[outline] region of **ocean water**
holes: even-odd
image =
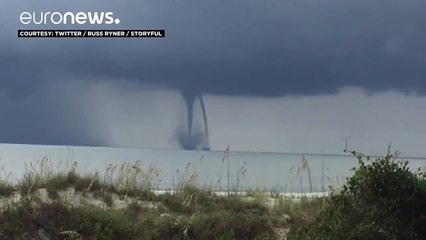
[[[329,186],[335,187],[344,181],[345,177],[351,175],[353,167],[357,166],[357,159],[350,154],[344,155],[316,154],[304,154],[308,164],[303,169],[302,154],[290,153],[230,152],[228,157],[229,163],[229,172],[227,160],[223,161],[224,151],[198,151],[151,149],[135,149],[92,147],[50,146],[42,145],[0,144],[0,165],[4,170],[0,171],[0,179],[4,179],[8,172],[12,173],[9,180],[16,181],[23,176],[30,163],[37,166],[36,162],[46,157],[51,168],[55,170],[62,170],[70,167],[73,162],[77,162],[79,171],[83,173],[91,173],[98,171],[102,177],[108,164],[118,165],[128,163],[133,164],[137,161],[140,161],[142,169],[146,171],[150,168],[160,170],[158,176],[153,177],[152,181],[156,187],[161,190],[174,189],[181,182],[188,181],[191,175],[196,176],[193,183],[201,187],[206,187],[218,190],[227,190],[229,181],[229,188],[234,191],[257,190],[255,189],[288,193],[293,192],[323,192],[330,191]],[[409,161],[410,168],[414,170],[426,166],[426,158],[401,158]]]

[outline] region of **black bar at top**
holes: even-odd
[[[165,38],[165,30],[18,30],[18,37],[25,38]]]

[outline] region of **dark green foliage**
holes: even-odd
[[[167,193],[156,197],[157,201],[161,202],[173,212],[180,212],[188,214],[192,214],[199,210],[208,211],[215,210],[217,205],[214,203],[218,198],[217,196],[213,195],[211,191],[200,189],[190,186],[185,186],[175,194]]]
[[[16,189],[15,188],[15,187],[5,182],[1,182],[0,180],[0,197],[8,197],[12,195]]]
[[[95,192],[99,192],[102,187],[99,179],[95,176],[82,176],[73,171],[69,171],[68,173],[64,174],[58,174],[47,177],[40,176],[36,175],[29,175],[25,176],[23,180],[19,184],[19,188],[20,192],[24,195],[33,192],[37,189],[43,188],[47,188],[48,192],[53,196],[59,190],[63,190],[69,187],[73,187],[77,191],[84,191],[89,190]]]
[[[99,173],[83,175],[75,171],[78,164],[74,163],[69,171],[54,172],[50,166],[47,158],[44,158],[35,165],[30,164],[21,181],[13,186],[8,185],[6,181],[0,182],[0,240],[7,239],[276,239],[282,236],[282,231],[278,234],[277,230],[287,230],[288,219],[282,210],[273,208],[264,200],[268,198],[262,193],[248,197],[239,194],[223,196],[214,193],[209,189],[198,189],[191,174],[190,180],[181,182],[175,191],[158,195],[153,190],[153,185],[150,181],[158,174],[158,170],[154,168],[144,172],[138,165],[123,164],[114,176],[115,165],[108,165],[107,172],[103,178],[99,178]],[[12,199],[13,191],[20,191]]]
[[[423,172],[414,173],[409,170],[407,162],[398,159],[396,154],[387,153],[386,157],[373,160],[353,150],[352,154],[357,157],[359,164],[353,176],[349,177],[341,192],[332,193],[327,205],[316,220],[291,232],[290,239],[426,239],[426,180]]]
[[[265,215],[250,214],[249,212],[234,212],[222,210],[210,213],[209,214],[201,213],[194,217],[191,222],[190,230],[195,239],[274,239],[274,234],[271,227],[270,219]]]
[[[126,209],[104,209],[89,205],[73,206],[61,201],[49,203],[37,203],[29,198],[24,198],[18,203],[7,206],[0,212],[0,239],[19,239],[28,236],[37,238],[37,232],[41,229],[52,239],[276,239],[271,220],[271,213],[266,207],[255,201],[248,201],[241,197],[235,196],[226,197],[215,195],[208,191],[189,187],[176,194],[165,194],[157,197],[157,202],[165,207],[151,208],[140,204],[136,201],[128,205]],[[109,202],[108,195],[104,194],[104,201]],[[70,238],[72,233],[79,237]]]

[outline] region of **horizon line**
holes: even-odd
[[[41,146],[50,147],[64,147],[87,148],[101,148],[121,150],[155,150],[162,151],[160,150],[178,151],[203,152],[223,152],[226,150],[219,150],[215,149],[211,150],[189,150],[178,148],[166,148],[144,147],[121,147],[113,146],[91,145],[80,145],[48,144],[26,143],[7,143],[2,142],[0,145],[30,146],[34,146],[43,147]],[[349,153],[345,154],[342,150],[342,153],[326,153],[304,152],[289,152],[267,151],[263,151],[241,150],[233,150],[231,148],[230,152],[239,153],[267,154],[280,154],[316,156],[326,156],[349,157],[353,157],[353,155]],[[426,156],[407,156],[399,155],[399,159],[409,159],[426,160]],[[385,155],[372,155],[365,154],[365,155],[373,158],[378,158],[385,157]]]

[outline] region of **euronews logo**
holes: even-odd
[[[108,24],[106,25],[115,24],[120,24],[120,19],[114,17],[112,12],[79,12],[75,13],[71,12],[67,12],[63,13],[59,12],[38,12],[40,13],[32,12],[22,12],[20,15],[20,22],[25,25],[31,24],[42,25],[51,24],[58,25],[62,25],[69,24],[74,25],[76,24],[81,25],[86,24],[97,25]]]

